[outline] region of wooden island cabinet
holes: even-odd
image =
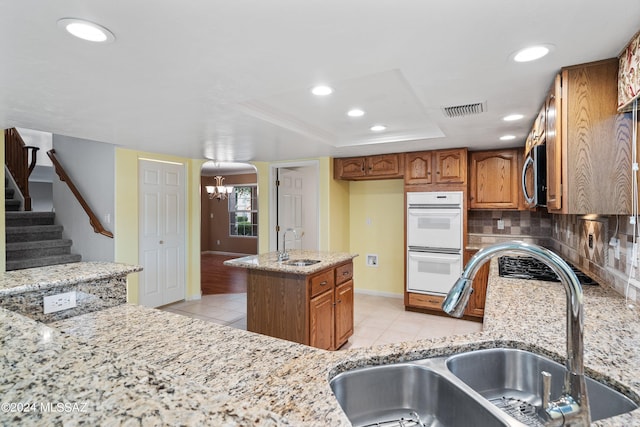
[[[269,256],[264,255],[242,258],[225,262],[224,264],[248,268],[247,281],[247,330],[327,350],[336,350],[346,343],[353,332],[354,326],[353,313],[354,297],[353,264],[350,256],[339,257],[332,261],[324,261],[315,267],[295,267],[269,260],[278,255]],[[258,262],[252,265],[241,260],[261,258],[266,261]],[[317,259],[312,253],[294,258]]]

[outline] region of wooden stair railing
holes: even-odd
[[[29,177],[36,165],[38,147],[24,145],[25,144],[16,128],[13,128],[4,130],[5,142],[5,163],[24,199],[24,211],[31,211],[31,198],[29,192],[29,185],[28,181]],[[29,163],[29,156],[31,159]]]
[[[105,229],[98,218],[91,209],[76,187],[55,155],[55,150],[51,149],[47,153],[53,164],[57,175],[58,175],[61,181],[66,182],[69,188],[85,211],[89,217],[90,224],[93,228],[94,232],[101,234],[108,237],[113,238],[113,233]]]

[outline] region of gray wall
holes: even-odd
[[[106,229],[113,232],[114,217],[115,167],[115,146],[105,143],[53,134],[53,145],[58,159],[88,204]],[[64,227],[63,235],[73,241],[72,252],[80,254],[83,261],[114,261],[114,239],[95,233],[89,222],[89,218],[66,184],[55,175],[53,179],[53,204],[56,215],[56,222]],[[109,215],[110,221],[106,220]]]

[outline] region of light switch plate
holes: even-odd
[[[44,314],[54,313],[60,311],[76,307],[77,306],[76,295],[76,291],[70,291],[70,292],[47,296],[43,297]]]

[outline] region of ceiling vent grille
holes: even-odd
[[[455,106],[444,107],[442,108],[444,115],[450,118],[462,117],[472,115],[480,114],[486,111],[486,102],[481,103],[477,103]]]

